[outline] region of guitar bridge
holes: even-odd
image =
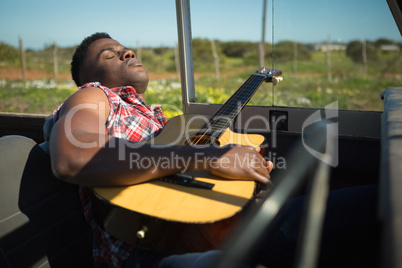
[[[158,180],[166,182],[183,186],[188,187],[205,189],[212,190],[215,185],[210,183],[199,181],[194,179],[192,176],[183,174],[174,174],[174,175],[163,177],[158,179]]]

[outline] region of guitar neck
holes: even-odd
[[[233,124],[235,118],[249,101],[259,87],[266,78],[266,76],[257,73],[253,73],[233,95],[229,99],[211,118],[200,130],[196,135],[207,135],[215,138],[219,138],[225,130]]]

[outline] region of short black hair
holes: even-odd
[[[82,84],[80,80],[79,79],[79,75],[81,67],[87,56],[87,52],[90,45],[95,41],[99,39],[106,38],[112,39],[108,33],[102,32],[97,32],[85,38],[81,43],[76,49],[74,54],[72,58],[71,67],[71,72],[72,78],[76,84],[77,86],[81,86]]]

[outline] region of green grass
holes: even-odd
[[[29,81],[25,83],[21,81],[12,81],[0,80],[0,111],[3,112],[28,113],[45,114],[50,114],[67,98],[73,93],[76,89],[71,82],[56,83],[52,80],[43,80]]]
[[[367,75],[362,75],[362,69],[361,64],[354,63],[342,52],[331,52],[331,75],[332,79],[328,79],[327,71],[326,54],[322,52],[314,52],[310,61],[298,61],[295,74],[293,62],[275,63],[275,68],[282,70],[284,81],[274,88],[269,84],[264,83],[251,100],[248,105],[308,107],[323,107],[337,100],[339,109],[383,111],[383,102],[380,98],[380,94],[387,88],[402,86],[402,58],[391,68],[386,77],[380,76],[394,58],[395,54],[383,54],[378,62],[368,64]],[[27,82],[0,80],[0,112],[12,112],[49,114],[64,100],[77,89],[71,80],[67,81],[40,80]],[[203,103],[224,103],[241,85],[250,74],[259,68],[245,64],[244,59],[227,57],[221,64],[221,77],[218,81],[212,76],[202,76],[195,80],[196,88],[196,101]],[[148,104],[162,104],[169,117],[179,114],[182,110],[180,84],[179,79],[151,80],[146,97]],[[160,64],[158,68],[149,67],[149,71],[164,72],[168,70],[174,72],[173,63],[173,52],[157,54]],[[143,51],[144,63],[148,57],[150,61],[153,51]],[[207,72],[212,75],[215,71],[212,64]],[[271,66],[267,62],[267,68]],[[198,68],[194,67],[196,73]],[[206,69],[203,65],[201,69]]]
[[[357,78],[351,77],[342,79],[334,78],[330,83],[326,77],[293,77],[284,75],[284,81],[274,88],[271,83],[263,84],[250,101],[249,105],[271,106],[312,107],[323,107],[337,100],[339,109],[383,111],[383,102],[379,96],[386,88],[400,86],[402,81],[396,78],[378,79],[370,77],[363,77]],[[0,112],[7,112],[49,114],[77,89],[72,82],[56,83],[52,80],[40,80],[24,83],[20,81],[12,81],[0,80]],[[196,96],[197,102],[206,103],[224,103],[241,85],[247,75],[236,75],[219,79],[204,77],[196,80]],[[162,104],[169,118],[182,112],[180,81],[177,79],[151,81],[146,96],[147,104]],[[275,93],[274,103],[272,103],[273,92]]]

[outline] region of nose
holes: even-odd
[[[134,58],[136,57],[135,53],[131,50],[127,49],[127,51],[126,49],[122,55],[122,60],[125,60],[130,58]]]

